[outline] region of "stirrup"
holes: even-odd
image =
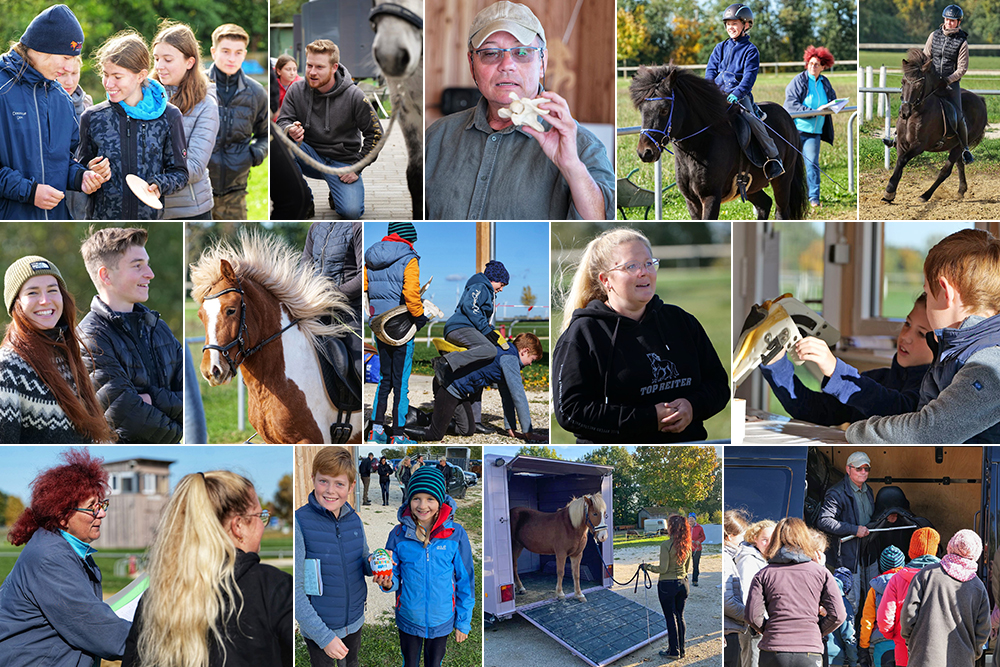
[[[765,176],[768,180],[772,180],[778,178],[784,174],[785,170],[780,160],[776,158],[769,158],[765,163],[763,169]]]
[[[975,159],[971,152],[967,148],[963,150],[962,157],[964,164],[971,164]]]

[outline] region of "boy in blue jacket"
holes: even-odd
[[[784,356],[777,357],[770,364],[760,366],[763,375],[781,404],[793,418],[828,426],[834,426],[863,419],[876,415],[894,415],[916,410],[921,383],[933,357],[926,341],[926,334],[931,331],[926,312],[926,294],[920,294],[897,337],[897,350],[890,367],[861,372],[833,355],[826,343],[815,337],[807,337],[796,344],[796,353],[801,359],[814,361],[824,375],[819,393],[806,388],[794,374],[794,365]]]
[[[728,5],[723,14],[723,22],[730,38],[716,45],[707,64],[705,78],[713,80],[723,92],[728,94],[728,101],[732,104],[738,104],[748,112],[744,116],[748,121],[754,134],[768,158],[762,169],[769,180],[780,177],[784,172],[784,168],[778,156],[778,151],[766,128],[757,115],[759,110],[753,100],[752,89],[758,73],[760,60],[758,48],[750,42],[748,34],[753,25],[754,17],[752,10],[742,3]]]
[[[924,264],[927,318],[937,340],[933,362],[923,379],[916,411],[892,416],[873,417],[852,424],[846,433],[850,443],[900,443],[915,444],[1000,443],[1000,287],[1000,240],[983,229],[965,229],[948,236],[930,250]]]
[[[494,359],[500,336],[494,331],[491,323],[494,307],[495,295],[500,293],[509,282],[509,273],[501,262],[493,260],[487,263],[483,271],[474,275],[468,280],[455,312],[446,322],[444,332],[446,341],[467,349],[463,351],[451,353],[445,357],[449,369],[458,375],[464,368],[470,370],[476,366],[488,363]],[[507,343],[500,346],[507,350]]]

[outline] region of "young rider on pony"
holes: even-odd
[[[727,7],[723,14],[723,21],[730,38],[716,45],[708,62],[705,77],[715,82],[723,92],[728,94],[728,101],[732,104],[737,104],[750,113],[744,114],[768,159],[764,166],[765,176],[770,180],[781,176],[785,170],[779,158],[777,149],[766,128],[757,114],[759,110],[753,100],[752,90],[759,68],[759,50],[749,41],[748,32],[753,27],[754,16],[752,10],[744,4],[737,3]]]
[[[962,159],[967,165],[975,160],[968,147],[968,132],[962,107],[960,81],[968,69],[969,55],[967,33],[959,28],[964,15],[962,8],[952,3],[944,9],[942,15],[944,20],[941,26],[928,36],[923,49],[925,55],[932,59],[934,70],[941,78],[941,94],[949,99],[956,110],[957,128],[963,148]]]

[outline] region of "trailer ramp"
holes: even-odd
[[[541,602],[518,608],[517,612],[531,623],[563,645],[576,655],[593,667],[602,667],[666,635],[665,621],[662,614],[637,603],[609,589],[599,588],[585,591],[586,603],[571,599]]]

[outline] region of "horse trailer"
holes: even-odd
[[[484,558],[483,573],[484,611],[488,621],[503,621],[517,613],[593,667],[602,667],[666,635],[663,616],[611,590],[614,571],[613,536],[599,544],[589,536],[580,567],[581,588],[587,602],[570,597],[560,601],[555,597],[556,567],[554,556],[523,551],[517,562],[518,573],[528,592],[515,595],[510,509],[521,506],[545,512],[554,512],[564,507],[575,497],[601,493],[606,505],[605,525],[613,526],[613,467],[524,456],[511,457],[487,454],[484,461]],[[568,558],[564,574],[564,589],[573,580]]]

